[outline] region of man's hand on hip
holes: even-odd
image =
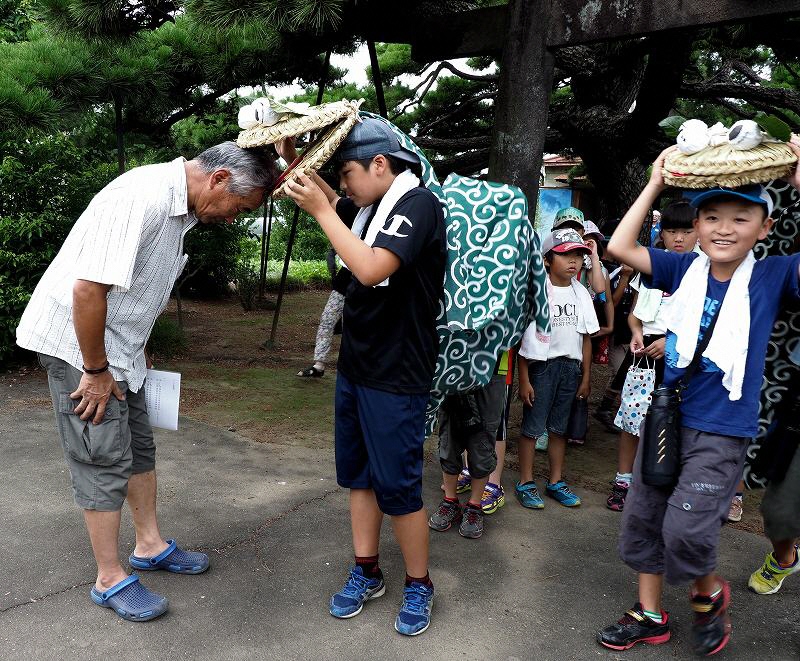
[[[74,400],[81,399],[75,408],[75,414],[80,416],[81,421],[92,419],[93,424],[99,424],[103,420],[107,404],[112,393],[119,400],[124,400],[125,396],[114,379],[112,373],[108,370],[97,375],[83,374],[78,387],[70,396]]]

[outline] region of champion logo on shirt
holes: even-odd
[[[380,229],[379,231],[390,236],[395,236],[401,238],[406,238],[409,234],[403,234],[398,231],[404,224],[411,228],[414,226],[408,218],[400,214],[396,214],[391,219],[391,225],[387,228]]]

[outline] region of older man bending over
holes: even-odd
[[[209,562],[206,554],[186,552],[160,534],[156,513],[155,445],[144,398],[146,363],[144,348],[157,317],[166,307],[171,290],[187,259],[182,250],[185,233],[199,223],[231,223],[238,214],[257,208],[276,177],[275,162],[265,154],[240,148],[230,141],[204,151],[191,161],[179,158],[171,162],[135,168],[114,180],[96,195],[75,224],[59,252],[39,282],[17,328],[17,344],[38,353],[41,364],[46,370],[60,438],[71,475],[75,502],[82,507],[98,570],[90,596],[96,604],[113,609],[127,621],[151,620],[167,611],[168,601],[145,588],[134,573],[130,577],[119,562],[118,541],[122,505],[127,496],[135,527],[136,545],[129,562],[134,569],[194,574],[207,570]]]

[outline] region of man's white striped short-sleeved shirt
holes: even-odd
[[[171,162],[135,168],[115,179],[97,194],[74,225],[61,249],[39,282],[17,328],[17,344],[24,348],[59,358],[82,370],[83,360],[74,329],[72,311],[73,284],[79,279],[110,285],[105,332],[105,347],[112,374],[116,380],[125,381],[134,393],[142,387],[146,373],[144,347],[157,318],[166,307],[173,285],[188,259],[183,253],[183,236],[198,222],[187,206],[187,183],[183,157]]]

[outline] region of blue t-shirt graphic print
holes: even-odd
[[[701,342],[714,316],[718,311],[727,289],[729,283],[721,283],[709,277],[709,289],[719,291],[707,292],[698,337],[698,344]],[[665,350],[665,359],[666,365],[680,373],[684,370],[677,368],[678,354],[676,348],[677,336],[668,330],[666,335]],[[717,365],[707,358],[701,358],[700,371],[707,372],[719,372]]]
[[[774,323],[783,301],[800,300],[800,254],[789,256],[773,256],[757,261],[754,266],[749,285],[750,303],[750,334],[741,399],[733,401],[729,400],[729,392],[722,384],[723,373],[710,361],[704,358],[700,368],[692,378],[683,394],[681,408],[683,425],[698,430],[716,434],[741,437],[754,437],[757,433],[758,414],[767,348]],[[695,253],[681,254],[649,249],[653,271],[649,282],[645,284],[672,294],[678,289],[682,279],[692,262],[699,255]],[[728,289],[729,282],[720,282],[709,275],[699,337],[707,330],[713,314],[719,311]],[[665,349],[665,385],[676,385],[685,370],[677,368],[676,336],[668,330]]]

